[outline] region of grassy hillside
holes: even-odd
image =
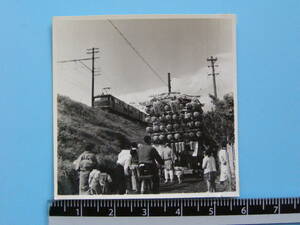
[[[58,186],[59,194],[78,194],[78,173],[72,168],[72,163],[84,150],[84,146],[88,143],[93,143],[96,145],[97,159],[102,168],[109,170],[114,164],[116,160],[116,157],[120,150],[120,139],[126,139],[132,141],[141,141],[145,134],[145,127],[141,124],[111,113],[98,109],[94,109],[83,104],[74,101],[67,97],[61,96],[57,96],[57,103],[58,135]]]

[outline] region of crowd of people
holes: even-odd
[[[87,145],[84,152],[74,161],[75,169],[79,171],[79,195],[85,195],[116,194],[138,194],[151,193],[156,194],[160,193],[160,183],[166,183],[175,184],[175,182],[182,183],[184,174],[186,168],[180,155],[176,154],[168,143],[164,144],[156,143],[152,145],[150,136],[144,136],[144,143],[128,142],[121,143],[121,150],[117,158],[116,164],[111,172],[106,172],[100,171],[94,151],[95,145],[91,144]],[[223,186],[223,190],[217,191],[231,191],[232,182],[228,155],[226,148],[226,142],[216,151],[208,148],[204,151],[199,163],[201,172],[196,175],[201,176],[206,182],[208,192],[217,192],[216,186],[217,178],[219,178],[218,182]]]

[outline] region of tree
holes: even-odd
[[[219,146],[225,141],[230,144],[234,143],[234,99],[232,94],[227,94],[223,96],[223,99],[218,99],[211,95],[210,96],[214,105],[214,108],[206,113],[205,112],[204,119],[204,123],[207,130],[208,134]]]

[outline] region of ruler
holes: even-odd
[[[266,223],[270,224],[275,223],[300,223],[300,198],[276,198],[254,199],[234,199],[230,198],[214,199],[202,199],[193,198],[189,199],[140,199],[108,200],[55,200],[50,203],[49,210],[49,225],[60,225],[83,224],[89,225],[104,224],[106,225],[123,223],[119,225],[124,225],[128,224],[133,225],[137,224],[141,225],[155,225],[156,220],[158,224],[172,224],[180,222],[185,225],[194,224],[259,224]]]

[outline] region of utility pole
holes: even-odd
[[[208,75],[213,77],[213,81],[214,93],[214,97],[217,98],[217,93],[216,80],[215,76],[218,75],[219,75],[219,73],[215,73],[215,67],[218,67],[218,65],[215,65],[215,62],[218,60],[216,56],[215,59],[212,55],[211,57],[209,57],[208,56],[207,61],[211,63],[209,64],[211,65],[207,66],[212,68],[212,73],[208,74]]]
[[[100,76],[99,71],[96,71],[95,68],[95,60],[99,58],[100,57],[95,56],[95,54],[99,53],[99,48],[90,48],[92,49],[87,49],[87,54],[91,54],[92,56],[87,58],[83,58],[67,60],[58,61],[58,63],[66,63],[73,62],[77,63],[78,62],[84,66],[84,68],[91,72],[92,77],[91,84],[91,106],[94,107],[94,102],[95,98],[94,87],[95,76]],[[87,64],[85,64],[84,61],[90,61],[91,59],[92,63],[91,69]]]
[[[170,95],[171,91],[171,75],[172,74],[168,73],[168,92]]]
[[[92,57],[92,64],[91,71],[92,75],[91,88],[91,106],[94,107],[94,102],[95,98],[94,87],[95,71],[95,66],[94,68],[95,62],[95,53],[99,53],[99,48],[90,48],[92,49],[87,49],[87,54],[91,54],[92,55],[91,59]]]

